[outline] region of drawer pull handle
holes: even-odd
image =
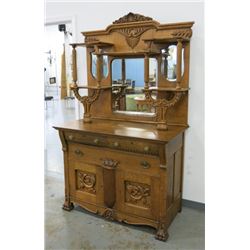
[[[144,149],[145,152],[148,152],[149,151],[149,147],[147,146],[145,146]]]
[[[68,137],[71,141],[74,137],[73,135],[69,135]]]
[[[142,165],[144,169],[146,169],[150,168],[150,164],[146,161],[142,161],[141,163],[141,167]]]
[[[95,140],[94,138],[94,143],[97,144],[99,143],[99,139],[97,137]]]
[[[82,151],[77,149],[76,151],[75,149],[75,154],[79,156],[83,156],[84,154]]]
[[[119,143],[118,142],[114,142],[113,146],[114,144],[114,147],[118,147],[119,145]]]

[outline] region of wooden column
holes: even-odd
[[[63,98],[67,97],[67,88],[66,71],[66,66],[65,49],[65,45],[64,43],[63,49],[63,53],[61,57],[61,99],[65,99]]]
[[[97,73],[97,85],[100,86],[101,84],[101,55],[98,55],[97,53],[97,63],[96,67]]]
[[[178,88],[182,87],[180,85],[181,80],[181,76],[182,60],[182,41],[180,40],[178,40],[177,47],[177,58],[176,73],[176,80],[177,84],[176,87]]]
[[[145,54],[144,61],[144,76],[145,88],[148,88],[149,86],[149,58],[148,54]]]
[[[78,84],[76,84],[77,80],[77,62],[76,49],[76,45],[72,45],[73,49],[72,50],[72,79],[75,86]]]
[[[125,60],[123,57],[122,62],[122,77],[123,85],[125,83],[126,77],[126,69]]]

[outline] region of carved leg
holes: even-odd
[[[74,208],[74,206],[72,202],[70,202],[70,199],[66,197],[65,196],[65,201],[62,207],[63,210],[70,211]]]
[[[166,228],[166,224],[161,222],[159,225],[159,226],[156,233],[155,238],[162,241],[166,241],[167,240],[169,236]]]

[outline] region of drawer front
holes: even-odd
[[[132,171],[138,173],[142,173],[146,175],[150,175],[159,176],[160,166],[160,161],[158,157],[150,156],[146,155],[144,156],[126,153],[124,152],[122,153],[115,151],[110,150],[105,148],[93,147],[85,145],[70,143],[69,146],[69,161],[78,161],[96,165],[98,166],[103,165],[104,162],[108,160],[113,160],[118,162],[118,163],[116,168],[121,170],[128,171]]]
[[[126,139],[118,137],[112,137],[101,135],[96,134],[84,133],[70,132],[66,131],[65,134],[66,140],[69,142],[74,142],[101,147],[105,147],[113,149],[118,150],[137,153],[141,153],[145,154],[158,156],[159,154],[159,144],[141,140],[130,139],[130,141],[127,137]]]

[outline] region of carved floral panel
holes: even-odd
[[[96,175],[92,173],[87,172],[79,170],[76,171],[76,175],[77,181],[76,180],[77,186],[77,188],[78,190],[94,194],[96,193]]]
[[[151,204],[150,187],[149,185],[135,182],[127,181],[125,181],[125,200],[128,204],[129,203],[139,206],[148,208]]]

